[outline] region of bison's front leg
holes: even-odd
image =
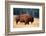
[[[30,23],[26,20],[25,23],[25,25]]]

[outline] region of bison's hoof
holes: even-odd
[[[30,25],[33,23],[29,22]]]

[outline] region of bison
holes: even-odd
[[[26,14],[22,14],[16,17],[16,23],[18,23],[18,21],[23,22],[25,22],[25,26],[27,23],[28,25],[30,21],[32,23],[34,20],[35,19],[31,16]]]

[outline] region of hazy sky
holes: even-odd
[[[20,15],[21,13],[25,13],[30,15],[34,17],[39,17],[39,9],[35,9],[25,8],[13,8],[13,14],[16,15]]]

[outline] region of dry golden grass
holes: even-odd
[[[18,28],[29,27],[38,27],[39,25],[39,19],[38,18],[34,18],[34,21],[31,25],[30,21],[28,26],[28,23],[26,26],[24,22],[18,22],[18,24],[16,24],[16,22],[15,17],[13,21],[13,26],[14,28]]]

